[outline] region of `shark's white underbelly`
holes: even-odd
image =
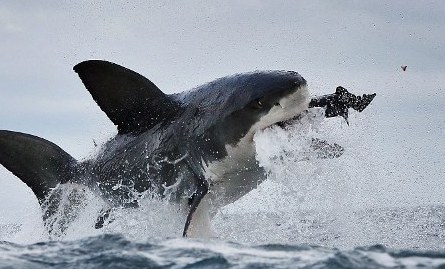
[[[210,193],[212,208],[216,209],[233,202],[237,200],[253,189],[257,187],[265,178],[263,171],[259,166],[255,156],[255,146],[253,141],[243,141],[243,139],[234,147],[226,144],[226,149],[228,154],[224,159],[210,163],[206,166],[205,175],[210,185]]]

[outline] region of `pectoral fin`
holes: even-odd
[[[195,214],[201,202],[205,196],[208,192],[208,186],[207,182],[204,178],[202,182],[202,183],[198,185],[197,189],[189,199],[189,207],[190,207],[189,211],[184,228],[183,233],[183,237],[187,237],[188,235],[189,230],[193,217],[197,214]]]

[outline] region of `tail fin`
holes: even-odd
[[[42,204],[46,196],[50,193],[51,189],[55,187],[60,183],[66,183],[72,178],[74,169],[77,163],[77,161],[59,147],[53,143],[41,138],[27,134],[4,130],[0,130],[0,163],[30,187],[39,200],[40,204]]]

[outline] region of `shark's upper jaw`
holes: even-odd
[[[260,130],[284,121],[286,121],[297,116],[302,112],[308,109],[309,102],[310,102],[308,90],[306,86],[300,86],[294,91],[288,95],[283,97],[278,101],[276,105],[271,108],[267,114],[260,118],[260,120],[255,124],[256,130]]]

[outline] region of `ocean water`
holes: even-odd
[[[51,236],[42,225],[39,208],[31,208],[23,219],[0,225],[0,268],[366,268],[445,268],[445,206],[441,203],[426,199],[416,189],[416,172],[402,173],[408,164],[399,158],[391,158],[393,170],[379,166],[388,158],[380,146],[375,146],[370,142],[380,137],[378,125],[371,106],[369,114],[352,113],[349,126],[341,119],[323,120],[322,112],[317,110],[285,129],[276,127],[267,129],[255,136],[258,160],[268,173],[268,179],[256,189],[238,201],[219,210],[212,220],[214,236],[210,238],[182,238],[181,234],[186,214],[164,200],[148,196],[141,199],[141,207],[134,209],[116,209],[111,212],[111,221],[101,230],[94,229],[95,221],[103,203],[91,192],[84,190],[84,198],[77,203],[78,212],[70,217],[70,222],[56,227]],[[334,159],[317,159],[309,149],[310,142],[313,137],[342,145],[346,149],[342,157]],[[407,183],[398,181],[400,175],[412,175],[411,192],[394,192],[393,188],[401,188]],[[61,211],[54,221],[67,219]],[[395,186],[381,184],[393,178]],[[66,186],[67,193],[79,186]]]
[[[105,234],[73,241],[57,241],[33,244],[24,246],[6,242],[0,243],[0,268],[445,268],[445,253],[437,251],[407,250],[392,250],[379,245],[343,250],[318,246],[301,244],[295,245],[277,244],[257,245],[253,246],[218,240],[198,240],[177,238],[160,240],[149,240],[142,242],[134,242],[121,235],[111,234]]]

